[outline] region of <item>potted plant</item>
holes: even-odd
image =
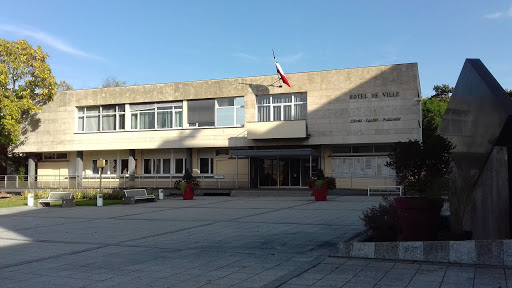
[[[182,192],[183,200],[193,200],[194,192],[194,190],[199,188],[200,185],[199,180],[192,175],[188,169],[186,169],[183,178],[180,180],[175,181],[174,186],[175,189],[183,191]]]
[[[324,173],[322,169],[318,169],[315,177],[310,178],[306,179],[306,183],[308,187],[313,189],[313,193],[316,201],[326,201],[327,199],[328,190],[336,189],[336,183],[335,178],[331,177],[325,177]]]
[[[397,208],[402,240],[411,241],[436,240],[439,227],[440,211],[443,205],[442,192],[446,191],[448,181],[447,177],[451,172],[451,152],[455,147],[448,139],[438,134],[434,134],[422,143],[418,141],[398,142],[392,155],[386,165],[395,170],[397,183],[403,186],[407,196],[394,198],[394,202]]]

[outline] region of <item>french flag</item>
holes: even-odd
[[[276,66],[277,72],[279,75],[281,79],[284,83],[290,87],[291,87],[282,69],[280,65],[275,59],[274,57],[274,61]]]

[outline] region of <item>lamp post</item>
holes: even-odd
[[[102,193],[102,172],[104,167],[105,169],[105,160],[102,160],[101,157],[98,161],[97,159],[97,167],[99,168],[100,180],[100,193]]]

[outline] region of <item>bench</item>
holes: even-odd
[[[370,193],[379,194],[399,194],[399,196],[403,196],[402,193],[402,186],[368,186],[368,196],[370,196]]]
[[[74,207],[75,205],[75,200],[73,196],[73,192],[50,192],[50,193],[47,199],[40,199],[38,202],[38,207],[48,207],[53,203],[59,203],[64,207]]]
[[[128,190],[124,190],[125,196],[126,196],[123,200],[122,204],[135,204],[136,199],[137,200],[147,200],[156,201],[156,197],[153,195],[148,195],[145,189],[132,189]]]

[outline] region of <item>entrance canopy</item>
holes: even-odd
[[[293,157],[299,157],[320,156],[319,152],[314,149],[305,148],[301,149],[287,149],[265,150],[231,150],[231,156],[241,157],[260,158]]]

